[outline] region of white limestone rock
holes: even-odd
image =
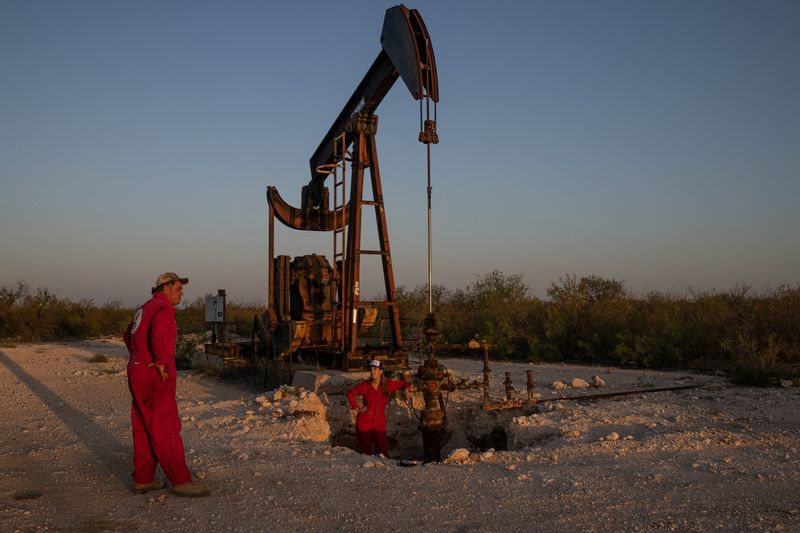
[[[590,384],[585,380],[581,378],[574,378],[571,383],[572,388],[586,388],[590,387]]]
[[[444,462],[463,462],[469,459],[469,451],[464,448],[460,448],[452,450]]]

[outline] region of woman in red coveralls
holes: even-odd
[[[363,381],[347,392],[347,397],[351,408],[358,411],[356,422],[356,431],[362,453],[371,456],[374,443],[379,453],[385,457],[389,458],[385,409],[389,402],[391,394],[401,389],[405,390],[406,401],[411,401],[410,386],[409,382],[388,379],[384,378],[383,364],[377,360],[372,360],[369,365],[370,371],[370,379]],[[357,405],[356,396],[362,396],[362,406]]]

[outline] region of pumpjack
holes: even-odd
[[[404,349],[375,137],[378,124],[377,108],[397,80],[401,78],[415,100],[419,100],[420,142],[424,143],[430,158],[430,145],[438,143],[436,128],[436,105],[439,99],[436,65],[429,34],[419,13],[401,4],[386,10],[380,41],[382,49],[310,158],[310,181],[301,189],[301,208],[290,206],[272,185],[267,188],[269,218],[268,309],[262,316],[256,318],[257,354],[291,363],[293,357],[313,361],[344,370],[362,370],[368,359],[380,359],[389,368],[408,368],[408,352]],[[317,253],[292,258],[286,255],[275,256],[275,219],[293,230],[329,232],[333,235],[333,261]],[[385,293],[383,301],[362,299],[360,280],[362,255],[380,255]],[[365,206],[374,208],[379,249],[362,249],[362,213]],[[374,324],[383,309],[391,334],[391,343],[369,344],[365,334]],[[373,198],[364,198],[364,179],[368,169]],[[333,195],[324,184],[330,175],[332,179]]]

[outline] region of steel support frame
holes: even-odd
[[[347,248],[344,260],[345,282],[342,293],[342,325],[345,342],[345,351],[343,361],[344,370],[349,370],[349,359],[356,354],[358,347],[358,310],[362,305],[360,281],[360,256],[366,252],[361,249],[361,235],[362,211],[365,204],[374,206],[384,283],[386,301],[372,303],[386,305],[389,316],[393,351],[401,351],[403,346],[396,290],[392,265],[390,247],[375,137],[377,130],[378,117],[374,114],[358,113],[353,118],[350,128],[355,137],[353,150],[349,208],[347,226]],[[364,200],[364,171],[369,168],[373,197],[372,201]]]

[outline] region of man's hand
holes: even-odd
[[[358,412],[361,413],[365,413],[367,412],[367,408],[366,406],[362,406],[358,408]]]
[[[151,367],[155,367],[164,382],[168,379],[168,373],[166,370],[166,366],[164,365],[159,365],[155,363],[151,363],[146,366]]]

